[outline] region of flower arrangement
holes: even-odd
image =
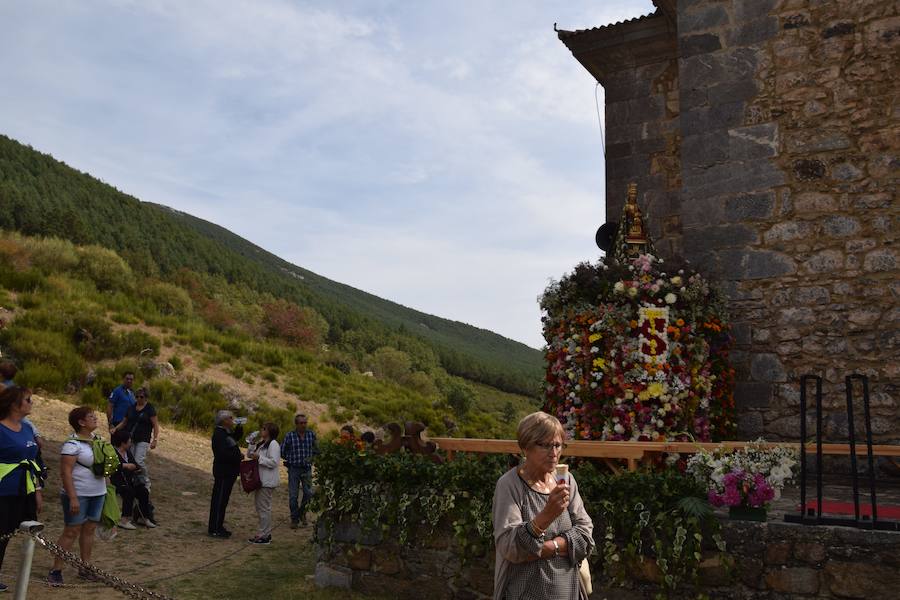
[[[779,446],[766,448],[762,439],[731,452],[721,447],[712,452],[702,451],[697,453],[688,460],[687,470],[699,482],[708,486],[708,501],[715,506],[765,508],[774,499],[778,499],[785,484],[791,480],[797,463],[797,451]]]
[[[735,430],[733,391],[734,372],[727,357],[732,343],[723,296],[698,273],[685,266],[670,265],[650,254],[640,254],[630,259],[616,260],[608,256],[595,263],[582,263],[559,281],[551,283],[541,298],[546,365],[545,411],[557,415],[573,439],[632,440],[699,440],[727,439]]]

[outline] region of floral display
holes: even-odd
[[[797,451],[783,447],[766,448],[762,439],[745,447],[734,451],[719,448],[712,452],[701,451],[688,459],[687,471],[708,488],[708,499],[713,506],[764,508],[774,499],[778,499],[785,484],[791,480],[797,463]]]
[[[688,440],[705,441],[727,439],[735,430],[733,391],[734,372],[727,357],[732,344],[723,297],[705,278],[685,265],[669,265],[647,252],[628,259],[601,258],[597,263],[580,263],[573,272],[549,286],[541,298],[546,355],[545,410],[559,418],[572,438],[590,440]]]

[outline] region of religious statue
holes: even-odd
[[[619,227],[614,254],[617,259],[621,261],[628,258],[632,258],[640,254],[653,252],[653,245],[645,228],[643,216],[637,202],[637,183],[629,183],[627,189],[627,195],[625,204],[623,208],[623,215]]]

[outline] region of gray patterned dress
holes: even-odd
[[[494,534],[497,550],[495,570],[495,600],[580,600],[579,564],[589,553],[593,545],[591,520],[585,511],[574,479],[570,473],[571,501],[568,510],[560,515],[548,528],[543,537],[534,535],[529,522],[545,507],[549,495],[532,490],[519,475],[516,469],[511,469],[498,482],[494,499]],[[555,537],[565,537],[569,551],[568,556],[552,557],[547,559],[527,560],[531,556],[538,556],[544,541]]]

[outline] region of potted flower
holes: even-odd
[[[729,506],[729,516],[734,519],[765,521],[767,509],[771,501],[779,498],[784,485],[793,478],[793,471],[797,464],[797,454],[795,450],[781,446],[767,447],[762,439],[730,452],[722,446],[711,452],[702,450],[689,459],[687,471],[707,487],[709,501],[713,506]]]

